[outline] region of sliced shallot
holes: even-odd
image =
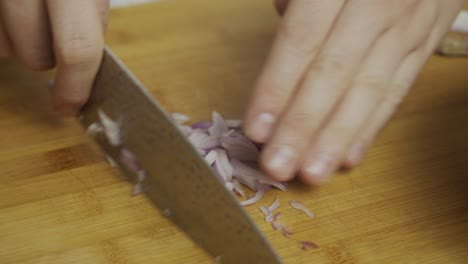
[[[309,241],[301,241],[300,243],[302,251],[303,250],[314,249],[318,249],[319,247],[318,245],[313,242]]]
[[[118,167],[118,165],[114,159],[110,156],[109,155],[105,155],[107,161],[111,167]]]
[[[241,185],[236,179],[233,180],[234,186],[234,192],[240,196],[241,197],[245,197],[245,194]]]
[[[225,120],[226,125],[230,128],[239,128],[241,125],[241,120],[236,120],[230,119],[232,120]]]
[[[191,143],[198,149],[200,150],[204,150],[213,148],[219,145],[218,141],[215,137],[208,135],[199,129],[194,129],[188,138]]]
[[[289,201],[289,204],[295,209],[303,211],[306,215],[312,218],[315,218],[315,214],[309,209],[301,202],[297,201]]]
[[[274,201],[268,208],[269,211],[272,212],[279,208],[280,206],[279,198],[277,196]]]
[[[122,148],[120,152],[120,161],[123,166],[129,171],[133,173],[137,173],[140,169],[140,167],[135,156],[134,155],[131,151],[125,148]]]
[[[103,129],[102,125],[97,122],[93,122],[95,123],[90,124],[87,129],[87,133],[91,135],[96,135],[100,133],[104,132],[104,127]]]
[[[207,155],[204,158],[205,160],[208,164],[210,166],[217,160],[218,156],[218,152],[216,150],[212,150],[210,151],[209,151]]]
[[[178,123],[180,124],[184,124],[191,119],[186,115],[185,115],[181,113],[175,112],[171,114],[172,119]]]
[[[212,115],[213,123],[211,127],[208,130],[211,136],[216,137],[214,138],[218,139],[224,134],[227,132],[228,132],[228,128],[224,120],[219,113],[215,112],[213,112]]]
[[[259,208],[266,217],[267,217],[272,214],[271,213],[265,206],[259,206]]]
[[[217,158],[213,165],[216,173],[224,179],[224,181],[231,181],[233,173],[233,169],[225,151],[223,150],[213,150],[218,153]]]
[[[262,199],[265,193],[265,189],[261,188],[263,189],[260,189],[252,196],[246,200],[240,202],[241,205],[246,206],[251,205],[257,202],[261,199]]]
[[[109,117],[102,109],[98,109],[97,112],[105,133],[109,143],[110,144],[114,146],[119,146],[121,143],[120,127],[117,122],[116,122]]]

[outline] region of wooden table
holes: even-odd
[[[269,204],[276,195],[280,197],[285,222],[295,234],[289,240],[266,224],[256,206],[246,208],[286,263],[468,263],[468,59],[433,57],[427,65],[409,97],[380,137],[363,164],[353,171],[339,175],[328,185],[314,190],[294,183],[288,192],[273,191],[259,204]],[[50,75],[25,72],[15,64],[0,62],[0,260],[1,264],[110,263],[122,264],[161,263],[210,263],[211,259],[149,204],[143,196],[130,197],[131,185],[121,179],[118,172],[106,163],[101,153],[73,120],[59,120],[49,109],[46,81]],[[230,118],[241,117],[249,93],[269,46],[278,21],[268,1],[176,0],[113,11],[107,38],[108,43],[168,110],[186,113],[196,119],[207,119],[213,109]],[[319,217],[313,221],[286,205],[291,198],[305,202]],[[318,250],[301,251],[298,244],[299,240],[312,240],[320,246]]]

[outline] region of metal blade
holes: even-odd
[[[233,264],[282,263],[268,242],[236,199],[223,185],[203,159],[183,135],[165,112],[122,63],[106,48],[101,67],[94,84],[93,92],[89,101],[82,111],[80,121],[85,128],[98,120],[97,110],[102,109],[109,117],[120,122],[124,145],[116,147],[109,144],[102,138],[95,138],[105,153],[117,160],[121,149],[125,147],[135,154],[141,167],[146,171],[147,176],[143,182],[145,193],[156,207],[170,214],[169,218],[187,234],[196,243],[215,257],[220,256],[222,263]],[[124,171],[130,177],[135,177],[128,171]]]

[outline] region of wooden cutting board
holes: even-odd
[[[268,205],[279,195],[285,224],[295,233],[291,238],[285,238],[265,223],[257,206],[248,207],[249,212],[287,263],[466,263],[468,237],[468,59],[433,57],[424,70],[413,91],[380,137],[363,164],[353,171],[337,175],[329,185],[313,189],[294,183],[288,192],[271,191],[259,204]],[[213,260],[197,247],[150,205],[144,197],[130,197],[131,185],[121,179],[118,172],[107,164],[99,151],[73,120],[60,120],[50,112],[48,101],[47,74],[33,74],[22,70],[15,64],[0,62],[0,264],[115,263],[120,264],[165,263],[209,263]],[[207,119],[214,109],[230,118],[240,118],[251,88],[269,47],[278,20],[269,1],[176,0],[113,11],[106,41],[168,110],[186,113],[196,120]],[[318,215],[313,221],[286,205],[290,199],[302,200]],[[321,249],[302,251],[297,243],[302,240],[315,241]]]

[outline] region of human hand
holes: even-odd
[[[320,184],[329,180],[332,173],[341,166],[352,167],[358,164],[381,127],[386,123],[409,90],[417,75],[444,35],[464,3],[464,0],[394,0],[340,0],[332,1],[310,0],[277,0],[277,8],[284,14],[267,61],[257,81],[245,118],[245,132],[253,140],[265,144],[260,160],[261,165],[265,171],[278,180],[290,180],[296,175],[309,184]]]
[[[103,34],[106,26],[109,7],[109,0],[0,0],[0,58],[11,57],[17,59],[28,68],[34,70],[47,70],[57,66],[55,81],[52,91],[52,101],[55,109],[63,115],[72,116],[76,114],[89,97],[90,90],[101,61],[103,50]]]

